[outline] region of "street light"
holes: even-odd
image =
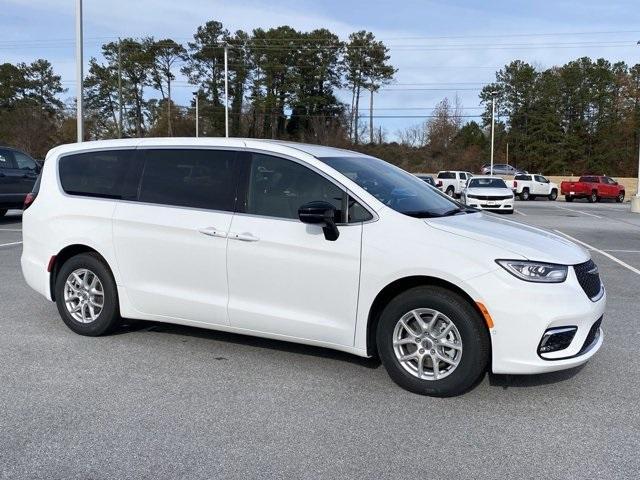
[[[195,137],[198,138],[199,136],[199,91],[198,91],[193,92],[193,93],[195,97]]]
[[[82,142],[84,137],[83,132],[83,27],[82,0],[77,0],[76,3],[76,86],[77,90],[76,94],[77,102],[77,142]]]
[[[494,158],[494,148],[495,126],[495,98],[498,91],[491,91],[490,94],[492,98],[492,108],[491,131],[491,142],[490,165],[490,175],[493,176]]]
[[[638,151],[638,174],[637,178],[638,182],[636,193],[636,195],[631,198],[631,212],[636,213],[640,213],[640,126],[638,126],[638,144],[639,142]],[[638,41],[636,45],[640,45],[640,41]]]

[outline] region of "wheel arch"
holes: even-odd
[[[66,261],[73,257],[83,253],[92,253],[96,254],[113,276],[113,271],[109,263],[102,254],[93,247],[83,244],[73,244],[65,247],[56,254],[53,261],[49,278],[49,288],[52,301],[55,301],[55,285],[58,273]]]
[[[378,293],[371,305],[367,319],[366,342],[366,350],[368,356],[377,356],[376,335],[376,331],[378,322],[385,305],[393,298],[399,294],[411,288],[419,286],[438,286],[449,290],[460,295],[463,298],[475,309],[481,318],[485,318],[482,312],[470,294],[458,286],[446,280],[436,277],[419,275],[415,275],[397,279],[386,286]],[[489,330],[485,322],[482,322],[489,335]]]

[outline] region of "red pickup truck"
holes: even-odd
[[[580,177],[578,182],[570,181],[565,181],[561,182],[561,194],[564,195],[567,202],[571,202],[576,198],[586,198],[590,203],[599,202],[602,198],[614,199],[619,203],[623,202],[625,195],[624,186],[608,176],[593,176],[589,175]]]

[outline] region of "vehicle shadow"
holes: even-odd
[[[17,213],[13,213],[9,212],[4,216],[0,217],[0,226],[10,224],[21,223],[22,219],[22,214],[21,212]]]
[[[376,358],[364,358],[331,349],[283,341],[219,331],[179,325],[139,320],[130,320],[126,319],[120,328],[113,332],[112,335],[123,335],[135,332],[145,331],[222,342],[252,347],[279,351],[347,362],[370,369],[377,369],[382,363]],[[223,356],[218,360],[227,360]]]
[[[500,387],[504,389],[513,388],[534,387],[553,384],[563,382],[572,378],[576,375],[586,366],[584,364],[573,368],[561,371],[532,375],[510,375],[489,373],[489,385],[496,387]]]

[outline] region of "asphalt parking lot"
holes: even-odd
[[[21,231],[20,212],[12,212],[0,222],[0,478],[406,478],[590,478],[613,479],[638,478],[640,434],[640,215],[629,214],[629,205],[537,201],[517,202],[514,220],[558,231],[590,247],[608,291],[608,310],[604,321],[605,345],[585,367],[571,371],[530,377],[487,376],[481,384],[462,397],[439,399],[417,396],[396,387],[378,362],[322,349],[177,326],[143,323],[123,327],[118,333],[101,339],[76,336],[60,321],[56,308],[25,285],[19,267]]]

